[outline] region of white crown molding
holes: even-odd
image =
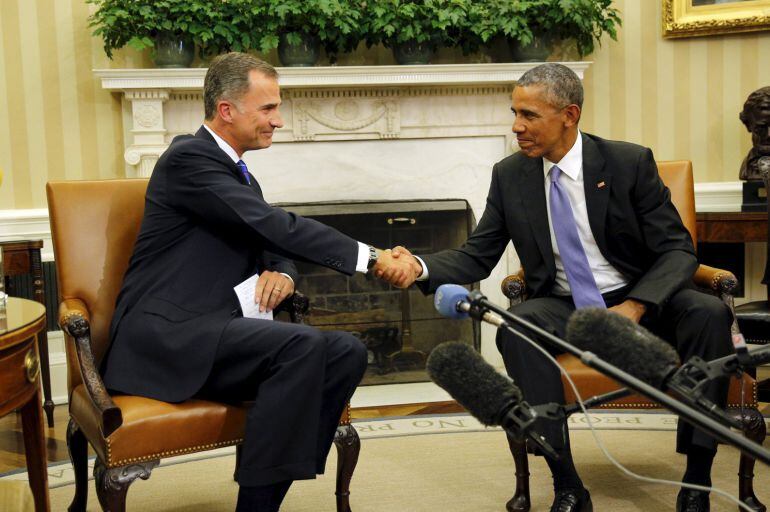
[[[540,63],[498,63],[494,64],[442,64],[399,66],[334,66],[301,68],[291,67],[277,68],[280,86],[285,88],[362,87],[391,86],[451,85],[511,84],[520,78],[523,73]],[[96,69],[92,72],[101,79],[103,89],[124,91],[153,89],[180,90],[201,90],[207,68],[188,68],[184,69]],[[584,72],[590,65],[590,61],[563,62],[582,79]]]
[[[730,182],[708,182],[695,184],[695,199],[697,212],[733,212],[741,210],[742,198],[742,181],[732,181]]]
[[[53,261],[53,254],[48,213],[48,209],[17,209],[13,210],[0,210],[0,241],[29,240],[43,240],[44,244],[41,255],[43,261]]]

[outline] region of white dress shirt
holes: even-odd
[[[219,147],[224,152],[236,163],[241,160],[235,150],[223,139],[204,123],[203,126],[212,136]],[[364,273],[368,271],[367,266],[369,258],[369,246],[360,242],[358,242],[359,249],[357,258],[356,271]],[[283,274],[284,275],[294,282],[289,275]]]
[[[562,176],[559,181],[569,198],[578,232],[579,237],[586,255],[599,291],[605,293],[625,286],[628,282],[625,276],[612,266],[601,253],[590,228],[587,210],[583,176],[582,134],[578,132],[576,142],[563,158],[556,164],[562,171]],[[545,191],[551,241],[556,267],[556,275],[553,293],[557,295],[570,295],[570,289],[552,226],[550,206],[550,189],[551,185],[550,170],[554,163],[543,157],[543,170],[545,177]]]

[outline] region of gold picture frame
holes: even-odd
[[[675,38],[758,31],[770,29],[770,0],[662,0],[663,4],[663,36],[667,38]]]

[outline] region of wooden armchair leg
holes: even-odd
[[[358,460],[360,449],[360,440],[356,430],[351,424],[340,425],[337,429],[334,441],[338,453],[338,457],[336,481],[336,493],[337,512],[350,512],[349,495],[350,482]]]
[[[506,510],[509,512],[525,512],[529,511],[531,507],[528,462],[526,448],[526,443],[507,436],[510,449],[514,460],[516,471],[516,489],[514,495],[506,504]]]
[[[86,512],[88,492],[88,477],[87,440],[74,421],[70,418],[66,434],[66,438],[70,459],[73,467],[75,478],[75,494],[67,512]]]
[[[752,509],[758,512],[766,512],[766,506],[758,500],[754,492],[754,475],[753,471],[755,464],[755,459],[742,453],[740,457],[739,474],[739,499]],[[763,442],[767,433],[766,425],[763,417],[757,408],[731,408],[729,410],[735,418],[742,422],[744,434],[747,438],[761,445]]]
[[[150,477],[152,469],[159,464],[159,460],[133,464],[107,469],[101,459],[97,456],[94,469],[97,496],[104,512],[125,512],[126,497],[129,486],[138,478],[146,480]]]

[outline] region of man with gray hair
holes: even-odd
[[[416,258],[404,247],[394,248],[393,255],[410,262],[414,272],[406,280],[386,269],[376,272],[397,286],[409,286],[414,275],[422,292],[431,293],[444,283],[468,284],[487,278],[511,241],[525,270],[528,300],[513,307],[511,311],[563,339],[568,316],[579,307],[602,307],[638,322],[664,338],[676,348],[683,361],[697,355],[708,361],[731,353],[731,312],[720,300],[695,290],[691,280],[697,267],[693,243],[659,177],[651,150],[634,144],[606,140],[578,131],[584,92],[579,78],[566,66],[549,62],[525,72],[512,92],[513,128],[520,150],[495,165],[485,211],[474,232],[462,247]],[[560,373],[543,354],[506,330],[498,331],[497,343],[507,370],[531,405],[565,401]],[[560,457],[546,460],[553,475],[555,494],[551,512],[592,511],[592,501],[575,468],[565,422],[543,422],[536,427]],[[709,485],[716,440],[680,421],[676,450],[688,456],[683,482]],[[677,499],[677,510],[695,512],[709,509],[709,494],[682,488]],[[725,405],[728,384],[724,380],[711,386],[706,395],[716,404]],[[519,504],[509,502],[508,510],[527,510]],[[526,330],[527,335],[537,340],[539,336]],[[541,340],[541,345],[556,353],[553,349]]]
[[[117,303],[110,331],[112,343],[103,365],[104,383],[112,390],[176,403],[196,396],[223,401],[254,401],[247,416],[238,477],[240,488],[237,505],[238,512],[276,512],[293,480],[313,478],[322,472],[341,413],[367,367],[365,346],[350,333],[318,330],[308,326],[243,316],[233,287],[258,272],[253,298],[263,312],[272,310],[293,293],[298,271],[291,259],[299,259],[351,275],[374,268],[391,258],[389,251],[378,251],[318,222],[289,213],[267,203],[256,178],[240,157],[247,151],[270,147],[275,129],[284,125],[279,110],[281,99],[275,68],[249,55],[233,52],[213,60],[204,80],[205,124],[193,135],[177,136],[158,162],[149,181],[143,221]]]

